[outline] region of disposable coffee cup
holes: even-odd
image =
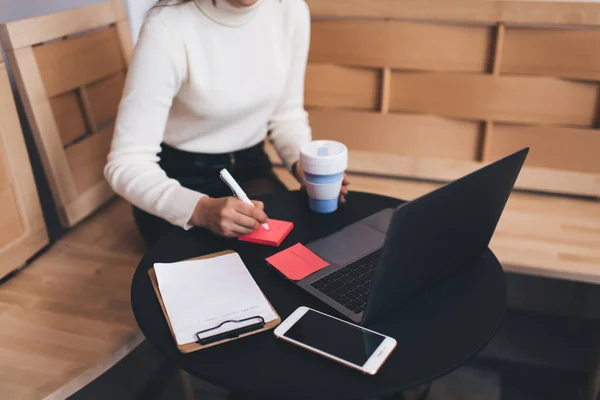
[[[338,207],[339,196],[342,185],[344,173],[348,165],[348,151],[345,145],[337,141],[321,140],[313,141],[303,146],[300,153],[300,167],[304,172],[306,188],[309,199],[309,206],[312,211],[319,213],[330,213],[336,211]]]

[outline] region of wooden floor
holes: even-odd
[[[146,250],[142,239],[135,225],[132,215],[132,207],[122,199],[116,199],[101,210],[98,214],[80,224],[77,228],[63,237],[62,241],[69,243],[79,244],[93,247],[113,253],[131,255],[139,257],[143,255]]]
[[[115,201],[61,240],[19,274],[0,286],[0,399],[64,399],[98,377],[140,344],[143,338],[134,320],[130,305],[129,292],[132,276],[145,248],[133,224],[130,207],[122,201]]]

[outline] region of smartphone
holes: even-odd
[[[395,339],[364,328],[354,324],[306,307],[299,307],[275,329],[274,333],[277,338],[284,340],[369,375],[375,375],[397,345]]]

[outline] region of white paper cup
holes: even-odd
[[[300,159],[300,166],[304,172],[307,192],[309,199],[309,205],[312,210],[319,213],[329,213],[337,210],[339,196],[343,180],[343,173],[347,169],[348,159],[348,151],[345,145],[336,141],[321,140],[314,141],[302,147]]]

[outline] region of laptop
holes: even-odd
[[[337,232],[307,245],[309,249],[328,262],[329,266],[296,283],[302,288],[338,311],[352,321],[364,325],[368,324],[391,311],[407,300],[442,280],[482,255],[486,251],[530,148],[525,148],[394,209],[384,209]]]

